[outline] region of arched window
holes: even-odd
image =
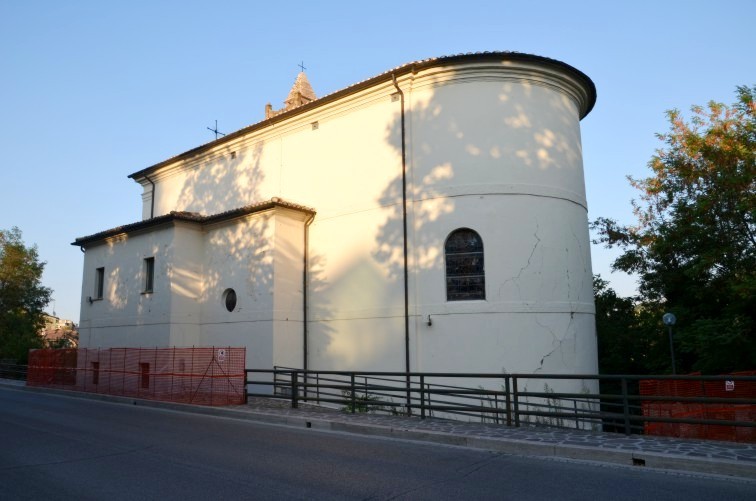
[[[485,283],[483,243],[478,233],[468,228],[462,228],[453,231],[447,238],[444,248],[446,264],[446,288],[448,301],[473,300],[485,299]]]

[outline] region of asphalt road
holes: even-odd
[[[527,458],[477,450],[259,424],[252,422],[10,389],[0,388],[0,499],[108,499],[396,499],[639,500],[756,500],[756,482],[666,473],[651,470],[593,463]]]

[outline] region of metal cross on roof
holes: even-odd
[[[209,127],[206,128],[215,134],[215,138],[216,140],[218,139],[218,135],[224,136],[227,134],[218,131],[217,122],[217,120],[215,120],[215,127],[214,129]]]
[[[297,66],[299,66],[302,72],[303,72],[307,69],[306,68],[303,63],[303,61]]]

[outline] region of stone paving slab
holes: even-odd
[[[133,399],[135,398],[26,387],[17,381],[0,380],[0,385],[28,391],[38,391],[87,398],[227,417],[290,426],[412,440],[484,449],[520,455],[567,458],[664,469],[731,476],[756,481],[756,444],[750,444],[636,435],[628,436],[610,433],[540,427],[510,427],[502,425],[453,421],[440,419],[344,412],[337,409],[303,403],[295,410],[286,399],[250,398],[248,405],[220,407],[211,407]]]

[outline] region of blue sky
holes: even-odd
[[[581,123],[590,220],[602,215],[633,223],[630,200],[636,196],[625,176],[646,177],[648,161],[660,144],[653,134],[667,130],[664,111],[714,101],[732,103],[736,86],[756,84],[753,35],[756,1],[570,1],[363,2],[139,1],[4,1],[0,8],[0,228],[20,227],[27,244],[35,243],[46,266],[43,282],[54,290],[54,310],[60,316],[78,321],[83,258],[78,248],[70,245],[75,238],[141,219],[141,188],[125,176],[214,138],[207,129],[217,118],[220,131],[231,132],[262,119],[265,102],[280,108],[303,60],[317,95],[327,94],[405,63],[430,57],[477,51],[512,50],[554,58],[575,66],[593,79],[599,92],[596,107]],[[609,271],[615,253],[593,246],[593,272],[603,274],[622,295],[634,294],[634,279]]]

